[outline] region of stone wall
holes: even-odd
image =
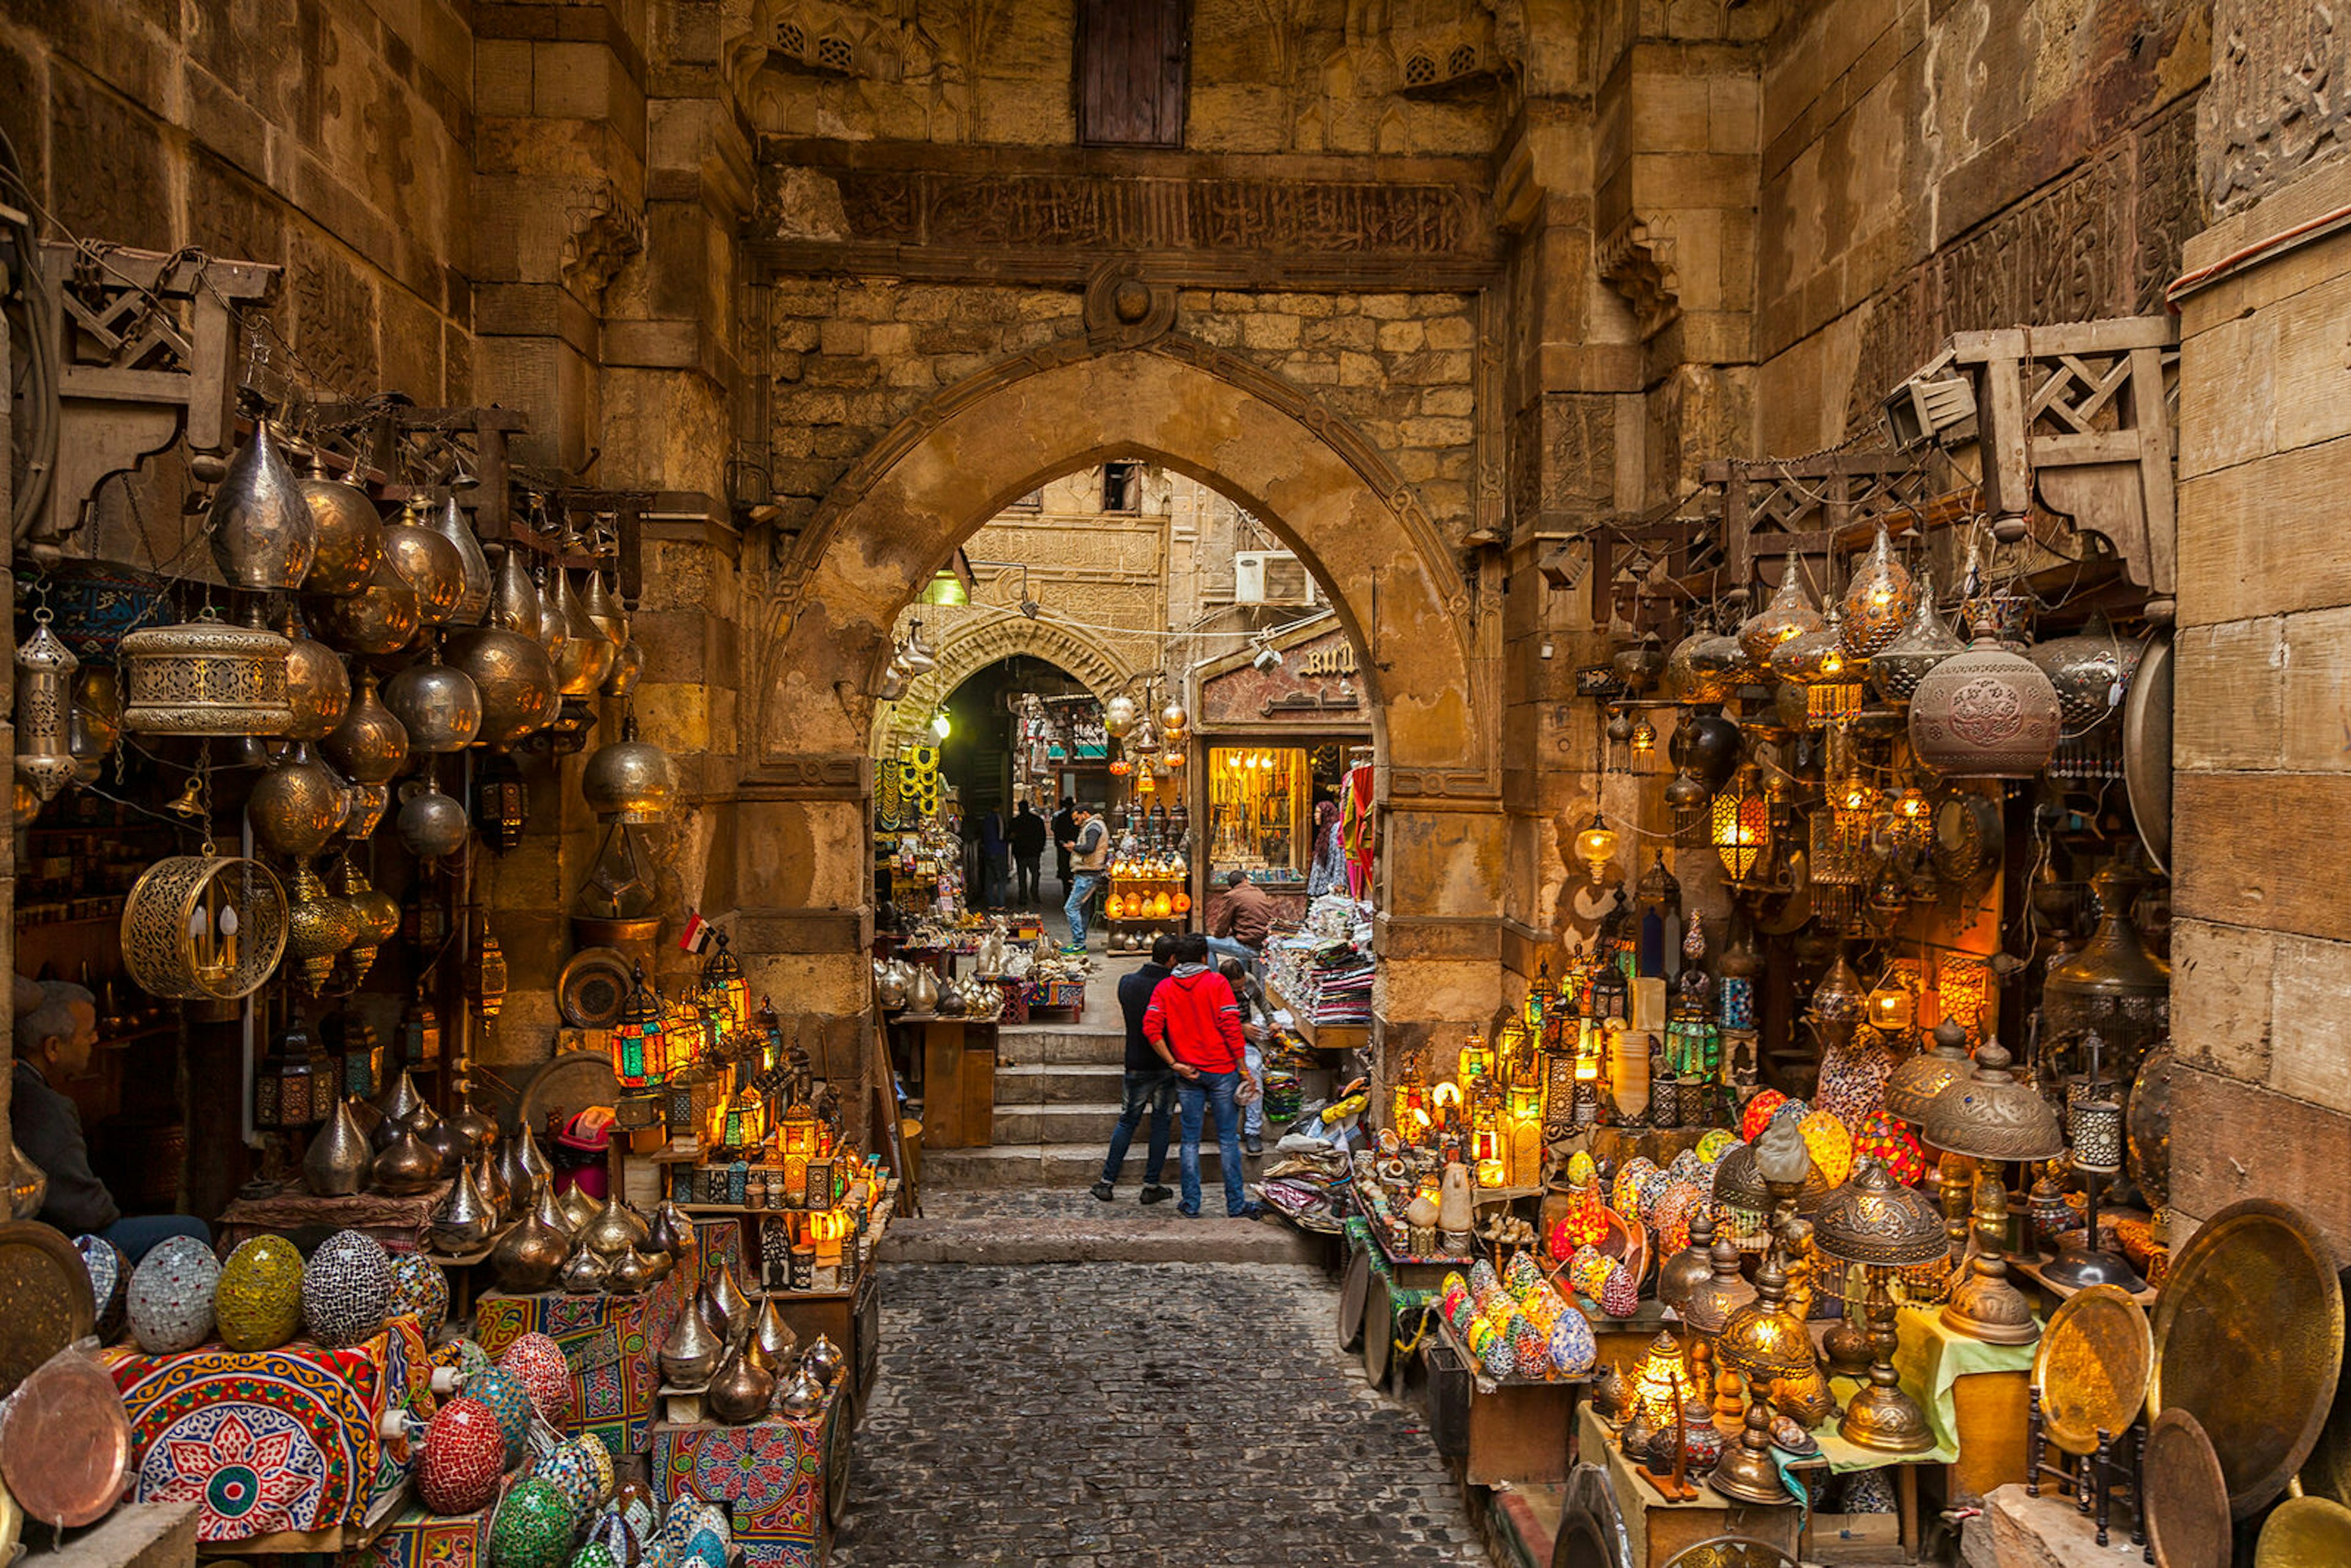
[[[2326,1229],[2339,1258],[2351,1261],[2351,1062],[2338,1037],[2351,993],[2351,925],[2339,893],[2351,871],[2338,828],[2351,798],[2343,716],[2351,699],[2351,566],[2335,523],[2336,499],[2351,478],[2351,402],[2338,328],[2351,290],[2351,237],[2326,227],[2261,251],[2180,299],[2179,601],[2176,647],[2173,1031],[2182,1066],[2174,1093],[2173,1200],[2193,1220],[2244,1197],[2280,1197],[2302,1207]],[[2302,8],[2223,0],[2219,24],[2255,41],[2217,67],[2198,149],[2208,196],[2229,214],[2189,244],[2186,262],[2199,268],[2351,204],[2351,167],[2329,150],[2330,132],[2272,93],[2279,35],[2294,36]],[[2296,68],[2346,68],[2344,44]]]

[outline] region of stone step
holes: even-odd
[[[1099,1032],[1067,1026],[1003,1028],[999,1030],[998,1046],[999,1061],[1008,1061],[1017,1066],[1042,1061],[1059,1064],[1124,1064],[1124,1039],[1123,1023]]]
[[[1241,1221],[1222,1217],[1220,1191],[1209,1190],[1201,1218],[1186,1219],[1175,1214],[1173,1201],[1146,1208],[1137,1204],[1134,1191],[1123,1191],[1113,1204],[1091,1204],[1097,1213],[1072,1217],[894,1218],[879,1251],[879,1260],[888,1264],[951,1263],[1023,1265],[1086,1262],[1250,1263],[1296,1264],[1320,1262],[1323,1250],[1315,1239],[1279,1220]]]
[[[997,1145],[1106,1145],[1119,1113],[1116,1105],[1046,1103],[1008,1105],[1002,1101],[999,1083],[999,1098],[993,1113],[992,1138]]]
[[[999,1111],[1007,1105],[1026,1106],[1047,1103],[1107,1106],[1115,1111],[1123,1103],[1123,1063],[1068,1063],[1033,1062],[998,1069],[995,1075],[995,1093]]]
[[[1081,1192],[1098,1177],[1107,1142],[1107,1132],[1093,1144],[995,1145],[983,1148],[923,1150],[921,1177],[925,1192],[968,1188],[987,1189],[1023,1186],[1067,1186]],[[1148,1147],[1146,1124],[1131,1146],[1122,1181],[1140,1186]],[[1203,1186],[1221,1194],[1221,1157],[1214,1146],[1203,1146],[1200,1155]],[[1176,1185],[1178,1151],[1172,1142],[1165,1172],[1167,1186]],[[1260,1161],[1245,1155],[1246,1179],[1254,1180]]]

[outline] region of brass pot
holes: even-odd
[[[403,846],[420,860],[432,861],[454,853],[465,846],[472,828],[462,803],[438,790],[436,782],[428,776],[402,804],[394,826]]]
[[[501,1291],[522,1295],[542,1291],[554,1283],[568,1254],[566,1240],[545,1224],[536,1212],[528,1211],[507,1231],[493,1249],[489,1261]]]
[[[846,1363],[841,1352],[828,1337],[820,1334],[803,1357],[802,1364],[825,1390],[830,1391],[845,1369]]]
[[[672,1385],[687,1389],[702,1386],[709,1380],[725,1348],[722,1341],[713,1334],[698,1312],[687,1311],[681,1312],[657,1355],[663,1375]]]
[[[557,672],[541,645],[531,636],[496,625],[464,632],[452,640],[449,652],[451,665],[470,678],[478,694],[481,714],[478,739],[501,752],[545,727],[558,713]]]
[[[409,1124],[395,1123],[391,1139],[374,1159],[371,1173],[374,1189],[395,1196],[411,1196],[430,1190],[441,1178],[441,1158]]]
[[[705,1395],[705,1409],[713,1418],[728,1425],[743,1425],[765,1413],[775,1392],[775,1379],[747,1354],[739,1351],[728,1358],[712,1380]]]
[[[280,736],[294,722],[287,692],[288,641],[274,632],[204,619],[167,627],[152,627],[126,634],[119,644],[119,659],[127,674],[129,699],[121,716],[127,733],[221,737]]]
[[[423,508],[413,500],[404,506],[401,519],[382,528],[385,560],[415,594],[421,617],[427,625],[445,625],[455,619],[465,592],[465,563],[455,543],[423,524]]]
[[[473,741],[483,723],[483,700],[472,679],[463,671],[440,663],[437,652],[394,674],[382,688],[383,704],[402,725],[412,751],[430,755],[459,751]]]
[[[664,820],[674,800],[677,786],[672,759],[661,747],[637,739],[633,718],[623,719],[621,741],[598,748],[582,769],[580,787],[584,800],[601,821],[642,825]]]
[[[305,613],[315,634],[351,653],[379,657],[394,653],[411,644],[423,622],[423,609],[415,591],[387,553],[380,556],[360,591],[345,596],[308,596],[304,602]]]
[[[314,523],[316,549],[303,586],[308,592],[346,597],[365,589],[381,556],[381,521],[374,503],[360,487],[330,476],[322,456],[314,455],[310,474],[298,481],[298,487],[308,505]]]
[[[376,678],[371,672],[361,672],[359,691],[334,728],[322,739],[321,751],[358,786],[386,786],[406,762],[410,748],[406,727],[378,698]]]
[[[457,1109],[447,1119],[470,1157],[494,1151],[497,1142],[497,1128],[496,1121],[468,1102],[462,1102]]]
[[[451,544],[461,563],[461,591],[450,624],[470,627],[480,623],[489,605],[493,588],[490,569],[477,540],[453,493],[437,506],[425,510],[422,524]]]
[[[489,1238],[496,1226],[496,1210],[477,1186],[471,1168],[461,1165],[446,1196],[430,1215],[426,1236],[435,1249],[445,1254],[471,1253]]]
[[[301,1171],[305,1189],[318,1197],[349,1197],[360,1192],[372,1164],[372,1152],[348,1100],[339,1099],[331,1115],[312,1137],[303,1157]]]
[[[601,1291],[605,1286],[608,1266],[605,1259],[583,1244],[577,1245],[561,1269],[560,1281],[564,1292],[573,1294],[590,1294]]]
[[[609,672],[616,650],[611,641],[589,616],[584,606],[571,586],[569,574],[559,570],[554,574],[555,606],[565,623],[565,642],[554,659],[560,692],[564,696],[584,698],[594,695]]]
[[[309,506],[266,419],[256,420],[253,437],[233,455],[211,503],[208,523],[212,557],[224,580],[231,586],[256,592],[292,591],[303,584],[316,552],[316,522]]]
[[[293,718],[286,732],[290,738],[307,741],[324,739],[340,723],[350,706],[351,693],[350,675],[340,658],[323,643],[297,632],[289,618],[283,630],[291,646],[288,655],[288,698]]]
[[[808,1419],[822,1408],[824,1391],[803,1366],[798,1369],[778,1388],[773,1404],[776,1410],[789,1418],[796,1420]]]
[[[298,747],[284,761],[266,773],[252,789],[246,810],[257,841],[271,852],[289,860],[300,861],[318,854],[343,824],[351,805],[340,782],[312,758],[306,745]]]
[[[630,1215],[616,1195],[612,1194],[580,1231],[580,1239],[584,1245],[610,1260],[632,1250],[634,1243],[639,1239],[642,1224]]]

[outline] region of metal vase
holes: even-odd
[[[709,1385],[705,1398],[705,1414],[726,1425],[743,1425],[765,1413],[774,1394],[775,1379],[741,1349],[727,1358]]]
[[[723,1341],[714,1334],[699,1312],[690,1311],[679,1313],[658,1356],[664,1376],[674,1386],[695,1389],[708,1383],[724,1348]]]
[[[450,543],[462,563],[461,590],[450,624],[469,627],[481,623],[492,598],[492,577],[488,562],[454,494],[425,512],[423,525]]]
[[[461,1166],[448,1193],[432,1213],[427,1227],[427,1238],[435,1249],[446,1255],[470,1254],[488,1239],[496,1225],[496,1213],[476,1185],[471,1166]]]
[[[576,1246],[561,1270],[560,1283],[564,1292],[571,1294],[590,1294],[601,1292],[605,1287],[608,1265],[604,1258],[584,1244]]]
[[[537,1212],[529,1212],[509,1228],[492,1251],[490,1262],[500,1290],[512,1293],[533,1293],[544,1291],[554,1283],[569,1251],[564,1239],[549,1227]]]
[[[302,1162],[302,1178],[306,1190],[318,1197],[348,1197],[359,1193],[372,1166],[372,1151],[349,1101],[339,1099],[331,1115],[312,1137]]]
[[[208,525],[213,559],[225,581],[234,587],[257,592],[291,591],[302,586],[316,552],[316,522],[309,506],[267,420],[259,419],[251,440],[232,457],[210,507]]]

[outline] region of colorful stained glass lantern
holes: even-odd
[[[705,962],[700,977],[705,998],[724,1008],[726,1031],[737,1034],[750,1028],[751,1017],[748,989],[739,964],[729,952],[730,939],[723,930],[716,935],[715,954]]]
[[[763,995],[752,1020],[752,1028],[763,1040],[762,1071],[773,1070],[783,1056],[782,1025],[768,998]]]
[[[780,1152],[789,1160],[794,1155],[807,1160],[819,1155],[820,1124],[812,1108],[805,1100],[795,1097],[778,1120]]]
[[[1751,764],[1742,767],[1728,786],[1714,797],[1711,808],[1711,842],[1729,879],[1735,883],[1747,881],[1764,859],[1771,839],[1771,805],[1760,786],[1760,771]]]
[[[632,966],[632,987],[611,1033],[610,1042],[616,1079],[623,1088],[641,1087],[662,1081],[668,1073],[664,1025],[658,998],[645,983],[642,964]]]

